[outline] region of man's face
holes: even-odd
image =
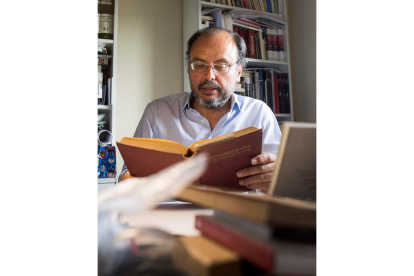
[[[240,77],[242,70],[242,65],[235,65],[231,66],[228,74],[215,74],[210,65],[205,72],[197,72],[189,68],[190,83],[193,97],[198,101],[198,103],[206,108],[213,109],[222,107],[228,100],[234,91],[236,83],[240,81]],[[200,36],[193,44],[190,55],[190,62],[204,62],[209,64],[216,63],[225,63],[229,65],[236,63],[238,60],[238,51],[235,43],[231,35],[226,32],[222,31],[211,35]]]

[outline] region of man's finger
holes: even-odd
[[[268,182],[264,183],[257,183],[248,185],[247,188],[252,189],[252,190],[255,189],[259,189],[264,193],[268,193],[268,191],[270,183]]]
[[[275,154],[269,153],[263,153],[259,155],[258,155],[252,159],[252,165],[263,164],[271,163],[276,161],[277,157]]]
[[[262,174],[259,174],[244,178],[240,180],[239,179],[239,184],[243,186],[259,183],[268,183],[270,182],[272,177],[272,173],[266,173]]]
[[[275,163],[267,163],[269,164],[261,165],[251,166],[243,169],[236,172],[236,174],[239,178],[249,176],[266,173],[273,172],[275,165]]]

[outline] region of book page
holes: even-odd
[[[219,143],[242,136],[247,134],[259,130],[255,127],[249,127],[235,132],[208,139],[202,140],[194,143],[189,146],[189,149],[193,152],[198,149],[209,146]]]
[[[159,151],[178,154],[184,155],[188,152],[188,148],[181,144],[173,141],[162,139],[150,138],[146,138],[124,137],[120,142],[120,143],[131,146],[142,148]]]

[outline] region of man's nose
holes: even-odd
[[[211,80],[215,79],[215,75],[216,76],[214,72],[213,67],[210,65],[209,64],[206,70],[206,74],[205,72],[207,80]]]

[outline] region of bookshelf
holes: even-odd
[[[221,4],[220,2],[225,2],[227,1],[214,1],[217,3],[208,2],[201,0],[183,0],[183,47],[184,69],[184,91],[191,91],[187,69],[185,62],[185,54],[188,41],[192,34],[198,30],[203,28],[202,21],[202,9],[220,9],[224,11],[234,10],[238,13],[232,15],[233,18],[245,15],[248,17],[253,15],[267,18],[274,21],[278,24],[282,26],[283,31],[284,49],[284,53],[285,57],[284,61],[274,60],[266,60],[250,58],[247,58],[247,64],[245,70],[252,68],[268,68],[275,69],[282,73],[288,74],[288,80],[289,84],[288,93],[289,97],[288,101],[289,111],[288,113],[274,113],[279,122],[294,120],[293,113],[292,88],[291,75],[291,68],[289,50],[289,30],[286,6],[286,0],[278,0],[281,4],[281,8],[280,10],[282,14],[278,14],[243,8]],[[227,2],[232,3],[234,1],[229,1]]]
[[[113,39],[106,39],[98,38],[97,43],[98,47],[104,47],[108,51],[104,54],[98,53],[98,62],[100,57],[107,60],[109,70],[108,76],[111,80],[110,98],[110,102],[106,102],[104,105],[98,104],[97,107],[97,115],[105,114],[103,121],[106,122],[103,129],[110,131],[112,134],[112,146],[115,146],[116,128],[116,80],[117,72],[116,68],[117,60],[117,39],[118,19],[117,15],[118,13],[118,1],[113,0],[114,6],[114,16]],[[111,187],[117,183],[117,177],[113,178],[98,178],[98,191]],[[99,131],[100,129],[96,130]]]

